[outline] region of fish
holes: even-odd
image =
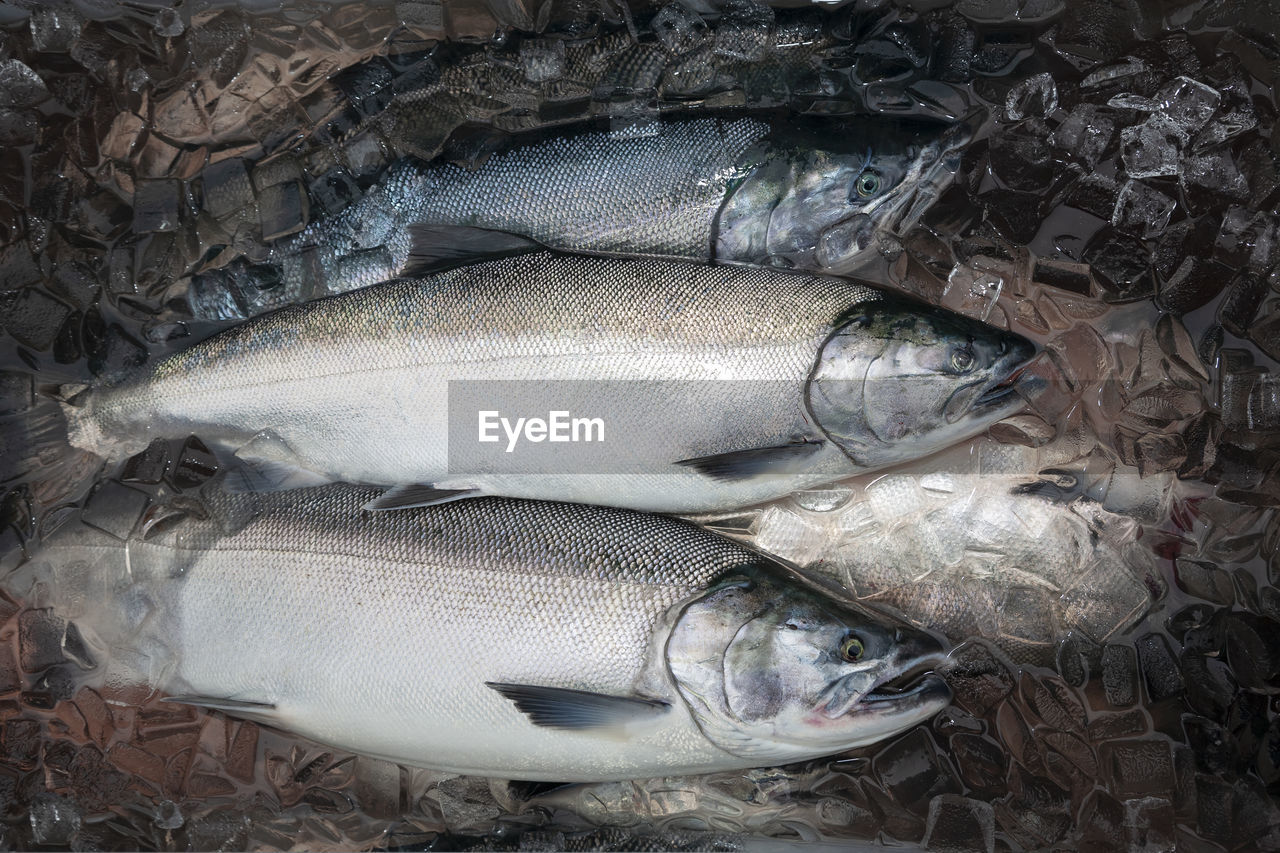
[[[850,272],[881,231],[909,229],[954,175],[967,132],[962,125],[912,125],[877,117],[851,122],[839,132],[795,122],[777,126],[756,118],[663,121],[652,135],[627,136],[606,130],[553,135],[493,153],[473,168],[439,160],[401,159],[368,195],[296,235],[273,242],[256,262],[244,261],[192,277],[185,297],[193,316],[205,319],[241,319],[295,300],[365,287],[403,274],[412,258],[412,225],[468,226],[523,235],[549,248],[582,253],[775,265],[835,272]]]
[[[69,444],[112,462],[140,452],[154,439],[197,435],[224,458],[243,466],[245,489],[283,489],[338,481],[389,487],[373,508],[390,509],[492,495],[589,503],[661,512],[691,512],[740,507],[931,453],[977,434],[1023,406],[1021,369],[1037,350],[1019,335],[846,279],[768,269],[527,252],[287,307],[225,330],[198,344],[66,399]],[[601,441],[536,445],[550,455],[537,458],[480,442],[481,420],[498,410],[464,403],[464,391],[481,395],[497,381],[513,389],[504,400],[597,416]]]
[[[984,637],[1019,663],[1052,664],[1059,641],[1074,633],[1102,645],[1140,621],[1160,599],[1166,587],[1158,554],[1143,540],[1144,530],[1165,526],[1191,494],[1169,475],[1142,477],[1134,467],[1099,463],[1094,457],[1077,458],[1078,446],[1062,440],[1038,449],[1002,444],[985,437],[891,472],[863,476],[737,513],[694,517],[714,531],[837,583],[852,600],[957,640]]]
[[[160,510],[165,521],[122,541],[86,523],[70,522],[46,540],[43,550],[5,581],[15,595],[40,601],[74,626],[90,676],[157,691],[169,702],[216,710],[269,725],[354,753],[451,772],[538,781],[599,781],[744,768],[822,756],[892,736],[933,716],[950,701],[947,683],[932,670],[944,662],[946,646],[926,632],[869,616],[792,569],[680,519],[607,508],[494,498],[388,514],[361,511],[372,492],[346,484],[263,495],[230,493],[211,484],[183,518]]]

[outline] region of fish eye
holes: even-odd
[[[967,372],[973,367],[975,360],[973,354],[967,349],[956,349],[951,356],[951,365],[954,370],[961,373]]]
[[[847,662],[856,662],[861,659],[865,651],[863,643],[857,636],[850,634],[843,639],[840,646],[840,654],[842,659]]]
[[[858,196],[862,198],[869,198],[877,194],[881,187],[881,179],[879,175],[872,171],[868,170],[861,173],[855,181],[855,190]]]

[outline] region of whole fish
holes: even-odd
[[[358,202],[271,246],[262,264],[237,264],[193,278],[188,298],[195,317],[236,319],[293,301],[370,285],[400,275],[411,258],[413,225],[459,226],[510,232],[531,238],[548,247],[576,252],[789,266],[846,272],[879,229],[909,228],[954,174],[965,132],[960,126],[911,126],[883,119],[864,119],[834,133],[775,127],[759,119],[704,119],[664,121],[654,135],[627,137],[604,131],[555,136],[496,153],[472,170],[446,162],[405,159],[394,165],[380,185]],[[483,230],[470,239],[484,245]]]
[[[955,638],[983,637],[1000,646],[1017,661],[1051,662],[1058,642],[1070,632],[1081,633],[1102,644],[1143,618],[1165,587],[1155,551],[1140,541],[1142,526],[1166,523],[1177,496],[1171,476],[1140,477],[1136,469],[1121,467],[1099,469],[1083,461],[1058,458],[1074,448],[1052,444],[1039,450],[981,439],[887,474],[866,476],[747,511],[699,519],[710,528],[841,584],[851,598]]]
[[[764,269],[533,253],[463,267],[417,280],[400,280],[284,309],[239,325],[65,405],[72,445],[113,461],[137,453],[155,438],[197,434],[217,450],[233,453],[257,472],[251,488],[283,488],[339,481],[396,487],[375,504],[386,509],[485,495],[550,499],[671,512],[709,511],[742,506],[924,455],[976,434],[1022,406],[1014,381],[1035,347],[1020,336],[847,280]],[[451,393],[503,379],[556,411],[597,415],[605,457],[579,464],[580,444],[539,445],[561,453],[532,468],[513,467],[497,444],[490,456],[479,455],[477,420],[458,404],[451,436]]]
[[[260,496],[210,492],[205,512],[123,543],[86,525],[70,524],[7,583],[73,622],[93,654],[111,657],[115,683],[145,683],[183,702],[253,719],[356,753],[461,773],[535,780],[609,780],[759,766],[826,755],[891,736],[937,713],[950,699],[945,681],[923,671],[941,660],[943,647],[930,635],[852,610],[783,565],[681,520],[614,509],[494,498],[392,514],[361,512],[371,493],[348,485]]]

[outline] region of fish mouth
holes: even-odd
[[[815,710],[830,719],[837,719],[853,713],[887,713],[905,708],[914,708],[940,699],[944,701],[950,699],[951,691],[944,679],[934,671],[947,660],[946,654],[940,651],[916,657],[905,665],[895,668],[874,681],[870,687],[858,690],[857,682],[866,675],[860,672],[851,673],[830,685],[824,693]]]
[[[865,694],[859,702],[864,706],[884,703],[899,704],[918,698],[925,700],[938,696],[950,697],[950,689],[942,677],[931,671],[929,672],[916,672],[896,677],[879,685]]]
[[[1020,379],[1028,366],[1024,363],[1003,379],[995,383],[976,398],[971,406],[971,410],[985,409],[1001,404],[1016,393]]]
[[[901,183],[908,189],[886,206],[878,224],[879,228],[901,236],[913,229],[929,208],[952,182],[958,174],[962,150],[973,137],[966,125],[958,124],[949,128],[936,140],[925,146],[907,178]]]

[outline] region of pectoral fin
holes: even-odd
[[[438,488],[429,484],[408,484],[393,487],[378,497],[364,505],[363,509],[367,511],[386,511],[428,506],[474,497],[481,496],[480,490],[473,488]]]
[[[504,683],[486,682],[486,685],[514,703],[535,725],[548,728],[578,730],[615,727],[655,718],[667,712],[670,706],[665,701],[632,697],[621,697],[571,689]]]
[[[674,464],[694,469],[699,473],[721,482],[738,482],[761,477],[781,476],[802,470],[807,460],[820,450],[825,442],[815,439],[806,439],[805,441],[776,446],[746,449],[727,453],[681,460]]]
[[[462,264],[507,257],[541,249],[542,245],[528,238],[507,232],[476,227],[417,223],[409,226],[410,240],[409,256],[399,275],[406,277],[420,276]]]

